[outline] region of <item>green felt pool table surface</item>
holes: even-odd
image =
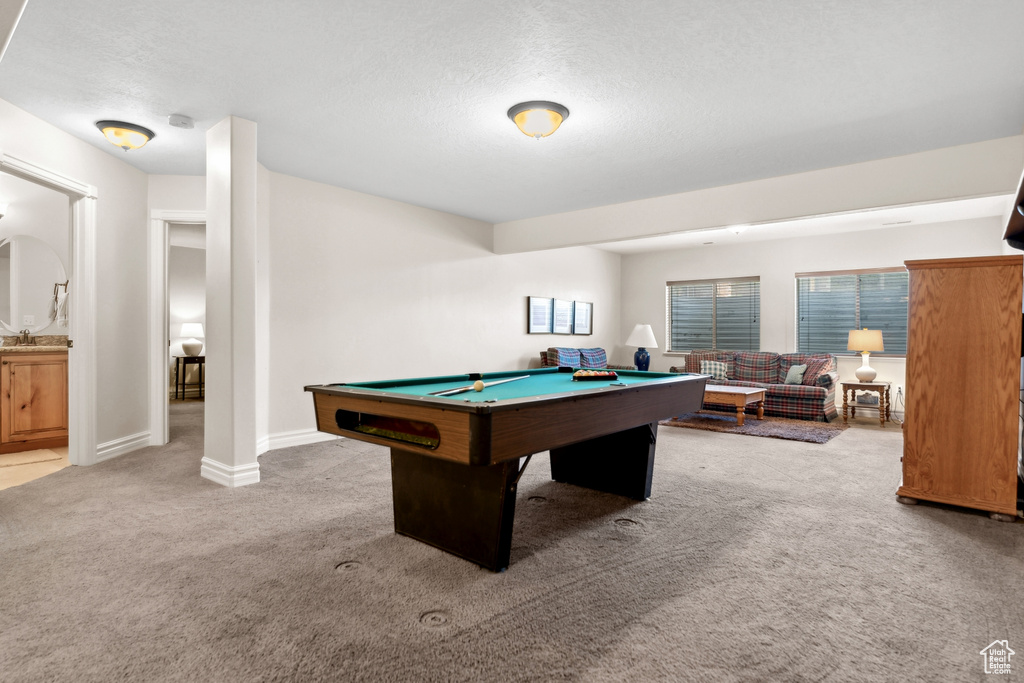
[[[626,386],[668,378],[679,378],[677,374],[639,371],[616,370],[617,377],[594,380],[573,380],[572,372],[558,372],[557,368],[538,369],[485,373],[480,373],[480,379],[485,383],[523,376],[527,378],[487,387],[479,392],[472,390],[446,397],[429,396],[434,392],[472,385],[476,376],[469,374],[398,380],[346,383],[340,386],[398,394],[464,403],[479,403],[546,396],[591,390],[612,386]]]

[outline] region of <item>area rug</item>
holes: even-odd
[[[688,413],[659,423],[663,425],[781,439],[823,444],[840,434],[848,427],[840,421],[829,423],[808,421],[766,416],[761,421],[747,414],[743,426],[738,426],[735,413],[719,413],[707,411],[697,413]]]

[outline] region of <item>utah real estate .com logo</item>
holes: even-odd
[[[1008,640],[996,640],[983,649],[980,653],[984,658],[984,672],[987,674],[1011,674],[1011,664],[1010,659],[1015,653],[1008,645]]]

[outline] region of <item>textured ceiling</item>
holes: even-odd
[[[1020,134],[1024,123],[1024,3],[1020,0],[820,0],[683,2],[679,1],[529,0],[502,3],[479,0],[292,0],[181,0],[166,3],[99,0],[30,0],[0,66],[0,97],[150,173],[204,174],[204,131],[229,114],[258,122],[259,160],[272,170],[495,223],[846,164]],[[529,99],[553,99],[572,112],[557,134],[540,141],[523,136],[505,116],[510,105]],[[143,149],[125,154],[104,141],[92,122],[111,117],[151,127],[158,137]],[[178,130],[166,124],[172,112],[194,117],[196,130]]]

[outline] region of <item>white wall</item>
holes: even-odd
[[[555,345],[611,347],[618,343],[620,256],[588,248],[573,248],[519,255],[494,255],[491,250],[492,233],[490,224],[282,175],[270,173],[270,434],[314,428],[312,399],[302,388],[311,384],[525,368],[539,361],[539,351]],[[595,335],[589,336],[527,335],[526,298],[532,295],[594,302]]]
[[[0,148],[6,153],[97,188],[96,287],[97,398],[97,441],[99,445],[148,431],[147,359],[147,175],[116,158],[126,153],[111,146],[109,154],[64,132],[0,99]],[[131,153],[145,153],[144,149]]]
[[[804,217],[965,198],[1011,194],[1016,190],[1024,154],[1024,136],[1018,136],[796,174],[497,224],[495,228],[495,252],[507,253],[603,242],[705,228],[779,221]]]
[[[204,176],[150,175],[148,179],[148,202],[150,210],[185,211],[206,211],[205,199],[206,189]]]
[[[1002,222],[994,217],[973,220],[770,241],[752,242],[735,246],[715,246],[624,256],[622,262],[622,323],[620,334],[623,339],[635,322],[651,322],[660,347],[652,352],[651,370],[668,370],[671,365],[681,365],[682,356],[666,354],[665,305],[665,286],[667,281],[732,277],[759,276],[761,289],[761,349],[783,353],[796,351],[795,318],[795,273],[901,266],[905,260],[937,258],[997,255],[1003,253]],[[905,359],[873,356],[870,364],[878,371],[878,381],[893,381],[893,396],[905,379]],[[840,379],[851,378],[861,363],[860,355],[852,354],[839,358]]]

